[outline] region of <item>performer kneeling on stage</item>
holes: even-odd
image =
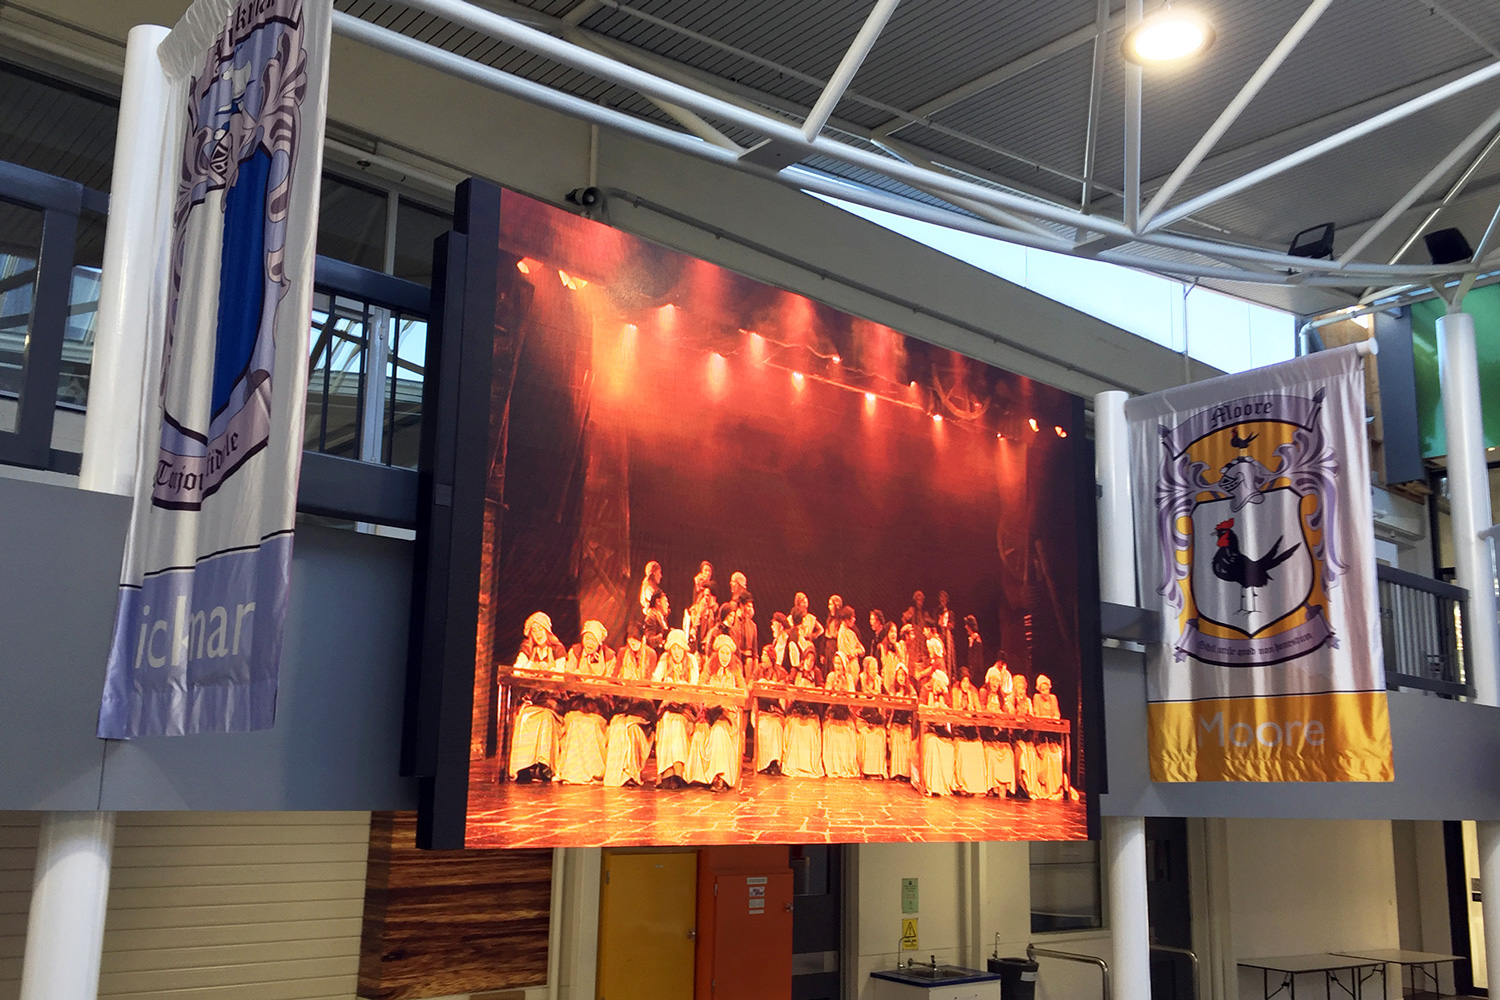
[[[561,783],[584,784],[601,781],[604,777],[607,742],[603,700],[598,696],[579,692],[567,697],[557,777]],[[596,619],[583,623],[581,641],[569,651],[565,670],[566,674],[587,677],[606,677],[614,674],[616,653],[603,644],[608,635],[605,626]]]
[[[711,705],[695,727],[688,759],[688,782],[707,785],[715,791],[725,791],[738,783],[741,760],[742,709]],[[727,691],[742,691],[746,688],[734,640],[729,634],[720,634],[715,640],[707,674],[699,679],[702,686]]]
[[[656,715],[652,703],[643,699],[620,698],[608,726],[604,784],[610,786],[643,785],[643,771],[650,753],[651,738],[647,730]],[[649,680],[653,676],[657,661],[656,655],[644,642],[642,622],[633,619],[627,629],[626,645],[619,651],[616,661],[615,678],[628,681]]]
[[[686,785],[692,733],[698,714],[696,705],[680,703],[665,703],[661,705],[657,729],[657,786],[663,788],[681,788]],[[682,629],[672,629],[666,635],[663,654],[660,659],[654,677],[656,681],[687,686],[697,684],[697,667],[688,653],[688,637]]]
[[[526,693],[513,718],[508,770],[511,777],[522,783],[534,780],[549,781],[558,757],[561,719],[557,712],[558,700],[551,692],[536,691]],[[552,632],[550,616],[538,610],[527,618],[524,629],[525,635],[514,664],[514,669],[561,672],[566,655],[565,649]]]

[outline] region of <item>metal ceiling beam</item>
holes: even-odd
[[[1497,109],[1465,137],[1461,142],[1436,164],[1388,210],[1356,239],[1339,258],[1340,263],[1346,263],[1353,259],[1405,213],[1434,185],[1451,171],[1470,152],[1500,127],[1500,109]]]
[[[910,124],[930,124],[928,120],[931,116],[968,98],[998,85],[1098,37],[1099,27],[1097,23],[1091,23],[1040,47],[1030,51],[974,79],[928,101],[897,118],[880,125],[873,130],[876,135],[889,135]],[[1121,15],[1110,19],[1107,29],[1113,29],[1123,23],[1124,19]]]
[[[1123,219],[1126,229],[1133,233],[1140,232],[1142,115],[1143,93],[1143,69],[1139,64],[1126,61],[1125,66],[1124,122],[1124,170]],[[1127,32],[1139,26],[1143,20],[1143,0],[1125,0],[1126,24]]]
[[[705,117],[767,136],[801,157],[826,156],[914,187],[930,188],[944,196],[968,198],[999,209],[1108,235],[1134,235],[1116,221],[1037,201],[896,160],[824,137],[808,140],[796,126],[675,83],[460,0],[405,0],[408,5],[661,101],[677,105]],[[341,32],[472,81],[601,124],[762,177],[778,178],[778,172],[737,158],[728,151],[638,118],[485,66],[341,13],[334,21]],[[1289,274],[1276,280],[1297,281],[1301,272],[1332,274],[1330,281],[1352,286],[1390,278],[1426,278],[1434,272],[1430,266],[1343,265],[1163,233],[1144,238],[1147,243],[1286,268]],[[1008,230],[993,224],[890,196],[881,199],[880,209],[1026,245],[1070,252],[1072,243]],[[1173,273],[1198,273],[1227,280],[1267,280],[1266,274],[1162,261],[1140,255],[1110,252],[1110,261]],[[835,196],[857,201],[868,196],[851,197],[845,185]]]
[[[484,0],[485,7],[569,40],[608,53],[639,68],[728,101],[751,113],[778,113],[789,125],[807,120],[807,107],[611,38],[590,29],[569,26],[557,19],[511,0]],[[1068,205],[1059,195],[967,162],[944,163],[945,156],[902,141],[876,136],[870,129],[832,116],[826,126],[870,142],[909,162],[932,157],[939,168],[959,176],[968,176],[1061,207]],[[1032,168],[1079,183],[1082,179],[1065,171],[1058,171],[1001,147],[978,140],[954,130],[936,127],[938,131]],[[600,6],[612,6],[636,17],[641,14],[605,0],[588,0]],[[1117,195],[1119,189],[1096,183],[1095,190]],[[664,22],[668,30],[687,31]]]
[[[1067,253],[1070,247],[1069,241],[1010,230],[995,224],[847,183],[798,167],[777,171],[750,163],[722,149],[623,112],[474,61],[335,10],[334,31],[343,36],[475,84],[586,121],[590,121],[691,156],[736,169],[795,190],[809,191],[920,221],[1022,245]],[[1230,281],[1264,281],[1264,274],[1235,268],[1211,268],[1126,254],[1111,255],[1110,262],[1149,270],[1217,278]]]
[[[1484,67],[1363,121],[1226,183],[1161,213],[1145,231],[1150,232],[1159,230],[1222,200],[1390,125],[1475,86],[1500,77],[1500,61],[1494,61]]]
[[[1313,0],[1204,134],[1153,196],[1142,214],[1141,225],[1148,224],[1219,141],[1331,4],[1332,0]]]
[[[1415,0],[1426,10],[1437,13],[1477,45],[1493,56],[1500,58],[1500,49],[1479,34],[1458,17],[1454,15],[1436,0]]]
[[[926,189],[921,189],[952,204],[956,207],[1013,229],[1029,232],[1052,239],[1061,239],[1060,234],[1040,226],[1028,219],[972,200],[942,194]],[[936,171],[940,169],[937,164],[908,147],[903,150],[891,149],[909,162],[926,169]],[[893,140],[883,140],[895,147]]]
[[[1476,266],[1482,264],[1485,258],[1497,245],[1500,240],[1500,205],[1498,205],[1473,255],[1472,260]]]
[[[1098,131],[1101,116],[1105,59],[1105,48],[1110,11],[1111,0],[1097,0],[1095,25],[1097,30],[1093,46],[1088,113],[1086,128],[1084,159],[1084,181],[1080,198],[1080,209],[1085,212],[1089,211],[1093,200],[1095,167],[1097,157]]]
[[[582,0],[559,19],[564,23],[573,26],[578,26],[588,17],[604,5],[599,0]]]
[[[931,163],[933,168],[945,171],[955,176],[973,179],[976,183],[989,184],[1062,207],[1065,203],[1055,194],[987,169],[959,161],[951,161],[944,155],[893,137],[881,137],[870,140],[875,144],[909,163]]]
[[[1205,158],[1200,165],[1200,170],[1212,170],[1244,160],[1257,160],[1267,153],[1285,148],[1290,143],[1312,141],[1375,113],[1453,81],[1490,64],[1491,60],[1481,59],[1365,99]],[[1149,190],[1159,187],[1169,175],[1164,173],[1144,180],[1142,185]]]
[[[1459,196],[1480,167],[1500,143],[1500,132],[1496,132],[1477,155],[1448,189],[1443,196],[1427,213],[1388,262],[1392,264],[1398,263],[1400,259],[1433,222],[1441,212]]]
[[[803,133],[809,139],[816,137],[822,130],[894,12],[899,0],[877,0],[832,76],[818,97],[803,127]]]

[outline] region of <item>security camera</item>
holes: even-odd
[[[593,208],[603,201],[603,193],[601,188],[591,186],[583,188],[576,188],[567,193],[566,200],[571,203],[586,208]]]

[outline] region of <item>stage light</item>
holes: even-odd
[[[516,266],[518,271],[523,274],[529,274],[531,271],[531,266],[525,258],[517,261]]]
[[[559,269],[558,273],[561,283],[570,290],[578,291],[588,286],[587,280],[569,274],[565,271]]]
[[[1147,19],[1126,34],[1122,41],[1122,54],[1126,60],[1139,65],[1157,65],[1180,61],[1204,51],[1211,46],[1215,37],[1214,29],[1202,16],[1186,11],[1174,11],[1170,7]]]
[[[627,335],[635,335],[638,331],[638,327],[632,323],[626,323],[623,328],[623,332]]]
[[[916,389],[918,386],[917,382],[914,380],[909,383],[909,388]]]
[[[799,386],[803,384],[804,377],[801,372],[792,372],[792,378],[795,384]]]
[[[937,424],[941,424],[943,420],[942,414],[933,414],[932,417],[933,422]]]
[[[874,393],[870,392],[866,392],[864,395],[865,401],[868,403],[873,403],[876,401],[876,397]]]
[[[1069,435],[1067,432],[1062,426],[1058,425],[1053,428],[1059,438],[1065,438]]]
[[[1455,228],[1448,228],[1425,234],[1423,238],[1433,265],[1444,265],[1466,261],[1472,259],[1474,251],[1461,231]]]
[[[1336,228],[1334,223],[1323,223],[1303,230],[1296,234],[1288,250],[1288,255],[1311,259],[1332,259]]]
[[[1039,425],[1037,420],[1034,417],[1027,420],[1028,425],[1033,432],[1039,432]]]
[[[841,364],[841,356],[837,354],[833,354],[830,360],[834,364]]]

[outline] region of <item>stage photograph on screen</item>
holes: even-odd
[[[1092,459],[1079,398],[507,190],[500,194],[492,356],[464,348],[464,370],[483,364],[489,394],[458,432],[479,437],[482,518],[463,845],[472,847],[1086,839],[1093,805],[1085,751],[1097,688],[1098,627],[1080,601],[1095,600]]]

